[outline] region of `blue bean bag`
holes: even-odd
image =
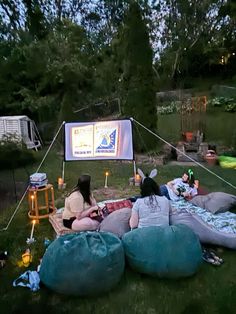
[[[197,236],[195,234],[189,227],[179,224],[180,225],[139,228],[125,234],[122,238],[126,257],[129,264],[135,271],[146,274],[163,278],[177,278],[191,276],[196,272],[202,261],[202,255],[201,246]]]
[[[124,252],[121,240],[116,236],[107,232],[88,232],[90,231],[65,235],[58,238],[49,245],[42,259],[40,270],[40,279],[43,284],[49,288],[59,293],[70,295],[83,296],[98,295],[108,291],[114,287],[119,281],[124,271],[125,261],[124,256]]]

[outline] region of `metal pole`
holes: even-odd
[[[137,172],[136,169],[136,163],[134,159],[133,164],[134,178],[134,180]]]
[[[62,168],[62,174],[63,184],[64,182],[64,177],[65,167],[65,163],[63,159]]]

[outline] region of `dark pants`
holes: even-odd
[[[160,187],[160,191],[161,195],[166,197],[166,198],[170,200],[170,198],[167,187],[165,186],[167,185],[161,185]]]
[[[73,217],[69,219],[63,219],[63,225],[67,228],[72,229],[72,225],[73,221],[77,218],[75,217]]]

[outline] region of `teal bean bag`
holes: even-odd
[[[41,282],[47,287],[59,293],[70,295],[83,296],[98,295],[108,291],[114,287],[119,281],[124,271],[125,261],[124,256],[124,252],[121,240],[116,236],[107,232],[87,232],[78,233],[65,235],[58,238],[50,244],[43,256],[39,274]]]
[[[202,255],[201,246],[197,236],[195,234],[189,227],[179,224],[180,225],[139,228],[125,234],[122,238],[126,257],[129,264],[135,271],[153,276],[156,276],[162,278],[177,278],[191,276],[196,272],[202,261]]]

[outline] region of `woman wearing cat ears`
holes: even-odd
[[[157,170],[155,169],[152,170],[149,176],[148,175],[144,175],[141,169],[138,169],[138,172],[142,179],[140,187],[141,198],[138,198],[134,204],[132,210],[131,217],[129,222],[131,229],[147,227],[152,226],[156,226],[169,225],[169,213],[171,209],[169,200],[165,196],[161,196],[160,189],[157,183],[152,179],[157,175]]]

